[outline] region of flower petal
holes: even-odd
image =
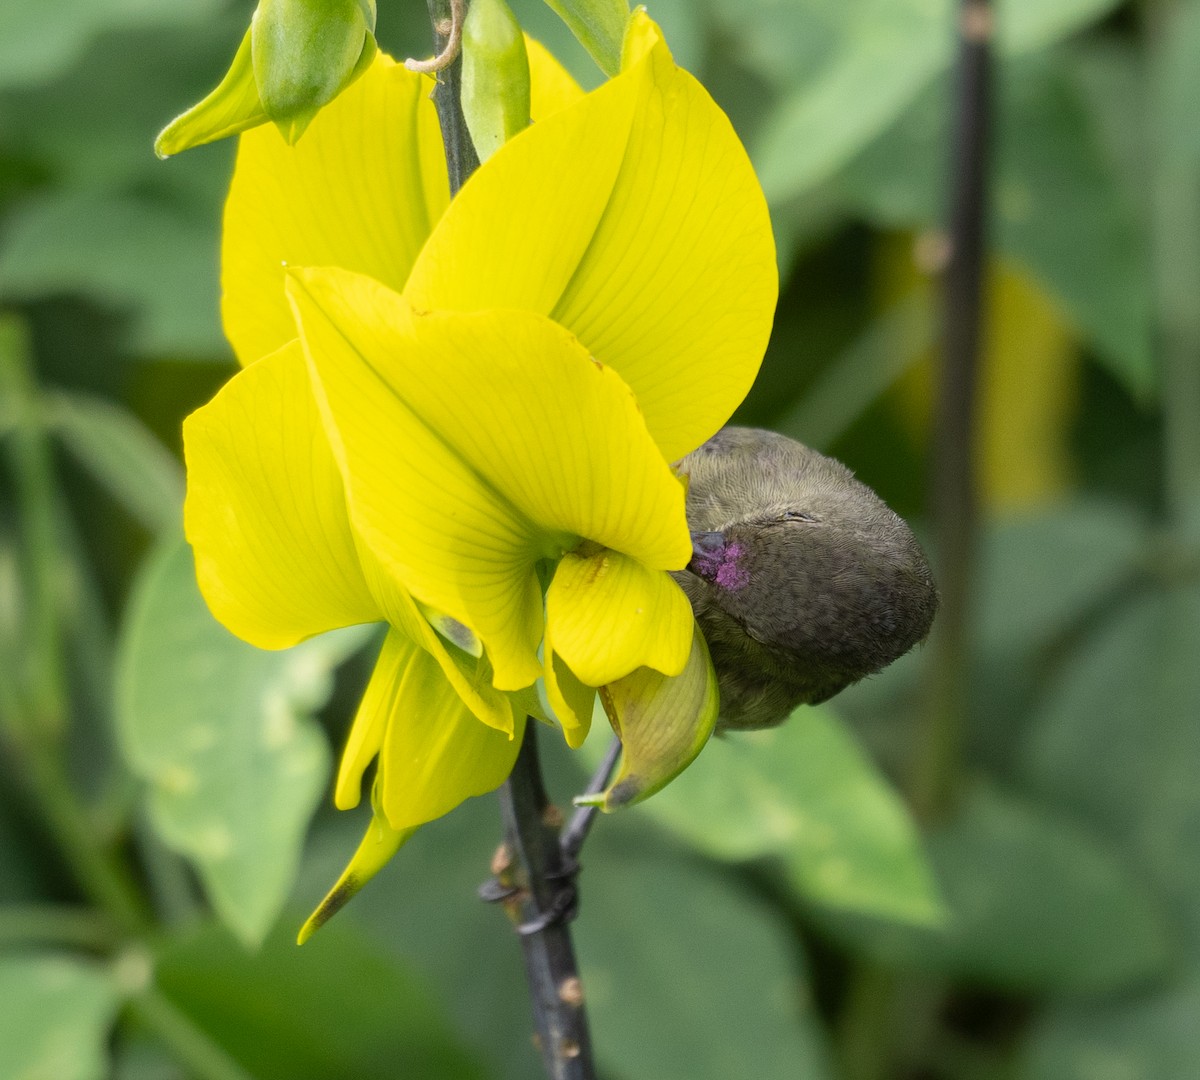
[[[620,770],[606,792],[594,797],[577,798],[576,802],[599,805],[605,812],[637,802],[660,790],[695,759],[713,731],[719,707],[718,684],[704,639],[696,625],[686,667],[680,675],[669,678],[645,667],[601,690],[601,700],[623,748]]]
[[[767,206],[748,157],[729,121],[698,81],[675,65],[657,27],[642,11],[634,14],[626,41],[627,74],[638,84],[639,97],[622,167],[594,237],[552,315],[582,339],[596,357],[618,369],[634,391],[665,457],[672,460],[695,448],[723,425],[748,391],[758,371],[771,328],[778,287],[775,252]]]
[[[448,202],[448,185],[436,115],[428,94],[433,83],[379,54],[366,73],[317,115],[298,144],[290,148],[275,128],[266,125],[242,135],[225,215],[222,256],[223,316],[226,332],[242,364],[252,363],[296,336],[283,288],[283,276],[287,265],[337,265],[367,273],[398,289],[403,286],[416,255]]]
[[[531,76],[531,120],[535,123],[541,122],[551,114],[577,101],[585,95],[580,86],[544,45],[526,34],[525,41]]]
[[[403,583],[419,600],[463,622],[483,640],[496,670],[496,686],[507,691],[531,684],[541,671],[535,653],[542,634],[542,598],[533,566],[538,557],[533,526],[450,449],[396,391],[390,377],[397,375],[402,383],[412,369],[421,380],[442,379],[440,365],[421,355],[404,299],[368,278],[336,270],[300,271],[287,282],[327,429],[346,484],[351,515],[358,533],[387,575]],[[465,396],[471,399],[480,389],[471,385]]]
[[[466,310],[516,308],[549,314],[579,265],[606,206],[621,163],[633,118],[638,88],[628,79],[613,79],[570,106],[550,114],[510,140],[470,177],[436,226],[413,268],[404,293],[416,310]]]
[[[302,927],[298,935],[297,944],[302,945],[352,898],[372,878],[376,875],[417,830],[413,829],[393,830],[384,818],[376,811],[357,850],[338,880]]]
[[[544,684],[547,699],[556,719],[562,728],[567,745],[574,749],[582,746],[589,732],[596,694],[594,687],[587,686],[576,677],[553,649],[552,639],[547,635],[545,650]]]
[[[573,331],[597,359],[615,368],[635,392],[650,431],[668,460],[694,449],[724,423],[754,380],[769,334],[777,291],[775,255],[766,204],[746,154],[728,120],[696,80],[675,66],[656,26],[641,12],[631,22],[625,68],[618,77],[515,137],[470,179],[438,224],[415,265],[404,292],[417,310],[513,307],[548,314]]]
[[[649,569],[637,561],[613,551],[603,550],[590,554],[568,553],[560,562],[547,594],[547,637],[559,657],[585,685],[596,687],[611,683],[644,666],[672,677],[684,670],[692,645],[694,619],[685,593],[665,572]]]
[[[459,648],[448,648],[446,642],[431,624],[406,589],[392,577],[370,549],[360,543],[359,554],[368,585],[387,621],[405,637],[421,646],[440,666],[445,677],[466,705],[479,720],[508,735],[514,731],[514,708],[509,696],[492,686],[492,667],[486,655],[477,657]]]
[[[463,315],[412,315],[403,298],[367,278],[337,270],[298,271],[288,283],[336,453],[340,456],[353,520],[365,542],[418,599],[462,621],[481,638],[495,667],[497,688],[526,687],[541,673],[534,653],[541,637],[542,603],[534,565],[588,538],[659,569],[683,567],[692,553],[683,510],[683,490],[649,438],[629,389],[615,373],[591,361],[572,337],[551,321],[528,312],[494,311]]]
[[[412,828],[446,814],[467,798],[492,791],[502,783],[512,769],[524,730],[525,716],[518,716],[511,736],[479,722],[445,680],[436,662],[423,650],[412,649],[393,683],[379,763],[377,785],[379,805],[392,829]]]
[[[381,748],[397,686],[404,671],[415,653],[420,651],[420,647],[403,633],[390,629],[385,639],[367,687],[353,720],[341,758],[334,788],[334,805],[340,810],[353,809],[360,802],[363,773]]]
[[[188,480],[184,517],[186,534],[195,551],[198,583],[213,614],[236,635],[262,648],[283,648],[325,630],[383,617],[363,577],[347,514],[343,485],[319,417],[299,342],[294,342],[236,376],[211,401],[184,421],[184,441]]]

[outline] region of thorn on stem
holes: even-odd
[[[578,976],[570,976],[561,983],[558,991],[560,1000],[564,1003],[573,1007],[578,1007],[582,1005],[584,1000],[584,995],[582,981]]]

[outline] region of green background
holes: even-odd
[[[985,339],[976,440],[983,521],[972,585],[958,746],[943,774],[956,796],[919,828],[906,807],[927,764],[936,652],[928,648],[777,730],[716,741],[678,782],[642,806],[602,820],[586,850],[577,936],[598,1057],[605,1080],[1194,1080],[1200,1073],[1200,377],[1200,2],[1005,0],[999,3]],[[180,422],[234,371],[218,320],[219,220],[235,146],[227,142],[158,162],[152,137],[223,74],[252,8],[219,0],[5,0],[0,18],[0,1080],[393,1078],[515,1080],[539,1075],[518,944],[503,915],[475,898],[500,834],[495,796],[479,798],[424,830],[348,908],[301,950],[294,933],[349,857],[366,822],[330,808],[329,771],[379,642],[371,631],[342,632],[272,655],[236,642],[207,615],[180,540]],[[782,302],[762,375],[736,419],[780,430],[842,458],[927,536],[931,406],[954,86],[954,14],[950,0],[649,0],[679,62],[697,74],[735,121],[767,191],[779,246]],[[424,4],[380,0],[380,43],[399,55],[428,53]],[[591,87],[601,75],[544,3],[522,0],[516,13]],[[547,764],[554,796],[566,804],[603,748],[594,739],[580,756],[555,746]]]

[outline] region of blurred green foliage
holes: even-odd
[[[977,567],[958,805],[918,833],[904,807],[927,722],[930,653],[919,653],[778,731],[716,743],[677,784],[641,807],[602,821],[587,849],[577,933],[600,1063],[608,1080],[836,1080],[1193,1080],[1200,1072],[1200,664],[1200,1],[1000,0],[991,217],[993,249],[978,438],[985,523]],[[251,5],[217,0],[9,0],[0,7],[0,969],[0,1078],[53,1080],[403,1076],[512,1080],[537,1074],[518,946],[503,917],[475,899],[500,832],[493,798],[479,799],[425,830],[314,942],[297,951],[291,936],[354,848],[364,819],[328,810],[328,767],[370,666],[370,647],[353,634],[264,655],[230,638],[202,608],[179,537],[179,425],[233,370],[218,320],[220,209],[234,146],[219,143],[162,163],[150,151],[155,133],[220,78],[244,30]],[[954,14],[949,0],[648,0],[676,53],[730,113],[761,171],[778,236],[783,293],[770,353],[738,420],[773,427],[836,454],[923,528],[941,221],[949,168]],[[514,10],[590,86],[601,74],[544,2],[524,0]],[[402,55],[429,53],[424,4],[380,3],[380,45]],[[582,786],[582,762],[554,752],[551,785],[563,801]]]

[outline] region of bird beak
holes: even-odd
[[[723,532],[692,532],[691,536],[693,548],[693,558],[688,564],[687,569],[702,576],[711,576],[711,570],[714,560],[720,561],[726,545],[726,540]],[[705,569],[710,571],[707,575]]]

